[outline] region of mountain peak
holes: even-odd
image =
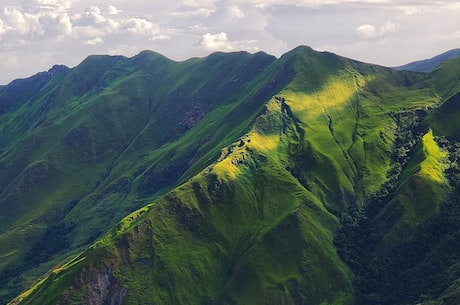
[[[134,59],[143,58],[155,59],[159,58],[164,59],[171,61],[171,60],[162,54],[158,52],[151,50],[143,50],[133,57]]]
[[[290,58],[301,55],[310,55],[317,52],[312,48],[308,46],[304,45],[300,45],[283,54],[280,58],[282,59],[285,58]]]
[[[49,69],[49,70],[45,72],[45,74],[48,79],[48,80],[53,77],[58,73],[68,71],[70,70],[70,68],[64,65],[53,65],[53,67]]]

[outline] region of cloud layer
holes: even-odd
[[[158,1],[134,0],[129,1],[23,0],[4,0],[0,6],[0,84],[47,69],[54,64],[61,63],[72,66],[77,64],[90,54],[119,54],[131,56],[145,49],[152,49],[178,61],[195,56],[204,56],[214,51],[229,51],[246,50],[252,52],[262,50],[278,56],[300,44],[309,45],[316,49],[330,51],[360,60],[387,65],[396,65],[431,56],[451,48],[460,47],[460,31],[458,27],[458,16],[460,12],[460,1],[409,1],[375,0],[360,1],[278,0],[180,0]]]

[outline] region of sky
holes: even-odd
[[[1,0],[0,8],[0,84],[6,84],[14,79],[27,77],[50,68],[56,63],[74,67],[90,54],[104,54],[133,56],[143,50],[153,50],[179,62],[191,57],[202,57],[216,51],[230,52],[244,50],[252,53],[260,51],[279,56],[299,45],[307,45],[319,51],[327,51],[358,60],[388,66],[400,65],[416,60],[429,58],[453,48],[460,48],[460,1],[404,0],[370,0],[364,1],[342,0],[233,0],[123,0]]]

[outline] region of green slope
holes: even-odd
[[[415,111],[406,111],[395,116],[397,126],[393,151],[393,165],[388,174],[388,179],[379,191],[368,200],[366,209],[352,212],[351,216],[336,234],[335,242],[343,259],[351,268],[355,276],[354,286],[356,293],[357,304],[456,304],[459,298],[458,287],[459,262],[458,239],[459,179],[458,160],[460,146],[455,134],[459,124],[456,115],[456,99],[459,81],[456,72],[460,66],[458,61],[452,61],[450,65],[445,65],[427,76],[423,82],[427,88],[434,84],[433,89],[441,100],[437,105]]]
[[[1,200],[0,249],[2,278],[7,279],[12,287],[21,288],[14,281],[27,285],[29,280],[52,266],[66,254],[90,243],[128,213],[143,206],[157,196],[195,174],[217,157],[220,149],[246,130],[249,123],[263,107],[263,101],[289,80],[288,72],[273,66],[274,57],[261,53],[251,55],[246,53],[216,54],[206,58],[177,63],[152,52],[144,52],[133,58],[98,56],[91,56],[62,78],[52,78],[40,91],[17,108],[1,115],[5,123],[2,137],[7,149],[1,154],[0,169]],[[60,240],[56,248],[43,245],[53,244]],[[17,277],[26,270],[26,277]],[[28,272],[43,264],[37,271]]]
[[[452,140],[459,142],[460,140],[460,127],[458,123],[460,119],[460,92],[453,95],[440,107],[432,114],[428,118],[427,120],[434,130],[435,134],[443,135]]]
[[[59,301],[94,297],[84,293],[92,290],[92,283],[104,272],[110,284],[91,301],[111,302],[118,298],[125,304],[138,304],[146,302],[193,304],[213,303],[252,304],[295,304],[305,302],[315,304],[351,304],[352,296],[350,274],[338,257],[332,244],[333,232],[338,225],[337,218],[328,212],[314,194],[306,190],[283,165],[287,161],[286,149],[293,137],[299,137],[294,118],[286,112],[286,105],[273,98],[250,132],[223,152],[222,159],[189,181],[161,198],[152,205],[129,216],[85,253],[77,258],[81,262],[55,271],[57,280],[49,277],[33,292],[25,298],[24,303],[51,303]],[[80,268],[84,270],[73,284],[82,288],[68,295],[63,289],[60,277]],[[41,295],[42,287],[47,290]]]
[[[120,57],[91,57],[70,72],[57,85],[45,118],[33,107],[40,104],[31,99],[20,110],[41,124],[36,132],[30,118],[22,123],[25,139],[5,138],[11,143],[2,160],[7,165],[17,156],[18,174],[10,168],[2,194],[20,203],[3,216],[10,221],[0,239],[10,252],[2,254],[7,275],[26,266],[22,279],[29,283],[47,268],[51,270],[12,304],[142,304],[146,303],[173,304],[404,304],[456,297],[456,249],[446,248],[449,239],[457,240],[452,218],[445,218],[456,206],[456,137],[458,124],[454,112],[458,82],[456,65],[446,65],[431,74],[417,74],[356,62],[327,52],[321,53],[300,46],[277,59],[265,54],[223,53],[177,63],[152,52],[144,52],[131,59]],[[441,266],[429,282],[437,284],[429,292],[422,276],[432,264]],[[11,276],[0,285],[6,294],[20,277]],[[89,249],[85,246],[110,227],[114,228],[97,240]],[[5,118],[15,118],[21,111],[6,112]],[[441,265],[447,254],[452,258],[452,265]],[[39,241],[28,244],[35,233]],[[51,243],[65,247],[42,247]],[[426,249],[425,256],[413,249]],[[21,186],[25,192],[11,192]],[[43,100],[51,100],[45,91]]]

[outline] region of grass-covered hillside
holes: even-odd
[[[33,280],[71,253],[82,249],[127,215],[196,174],[218,157],[220,150],[248,130],[250,123],[264,107],[264,103],[293,77],[293,73],[281,66],[276,66],[274,57],[261,53],[252,55],[245,53],[223,54],[217,53],[205,58],[176,63],[154,52],[143,52],[132,58],[101,56],[92,56],[73,69],[54,69],[26,80],[16,81],[0,90],[0,99],[2,106],[0,125],[1,151],[0,156],[0,300],[4,303],[33,282]]]
[[[90,57],[74,69],[61,69],[40,80],[38,75],[26,81],[19,99],[8,85],[0,89],[0,101],[9,100],[2,115],[0,140],[6,144],[1,153],[1,182],[0,289],[4,301],[25,289],[11,304],[413,304],[417,303],[438,304],[457,298],[460,257],[451,242],[460,242],[454,211],[459,210],[458,196],[459,121],[456,116],[460,65],[454,61],[430,74],[418,74],[361,63],[329,53],[318,53],[307,47],[299,47],[277,59],[265,54],[217,53],[205,58],[174,62],[152,52],[144,52],[135,57]]]

